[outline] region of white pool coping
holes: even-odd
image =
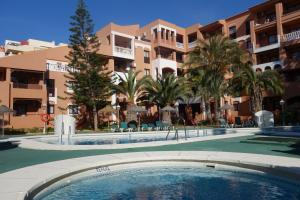
[[[226,129],[227,134],[217,135],[211,135],[189,138],[185,139],[160,141],[146,142],[137,143],[119,144],[92,145],[67,145],[51,144],[44,142],[34,140],[34,138],[52,138],[55,136],[36,136],[24,137],[10,138],[9,141],[19,141],[19,147],[28,149],[49,150],[86,150],[109,149],[122,149],[144,147],[151,147],[176,144],[181,144],[194,142],[214,140],[230,138],[239,137],[249,136],[253,135],[258,132],[259,129]],[[122,136],[130,134],[133,136],[152,135],[157,135],[159,134],[165,137],[167,134],[166,130],[165,132],[144,132],[138,133],[134,132],[132,133],[112,133],[108,134],[106,133],[98,134],[100,133],[94,134],[83,134],[72,136],[73,137],[108,137],[114,135],[118,135]],[[174,136],[174,131],[170,132],[170,136]],[[207,129],[207,131],[214,131],[211,129]],[[222,132],[222,129],[218,130]]]
[[[226,163],[230,165],[242,165],[255,166],[259,168],[265,168],[277,171],[279,170],[281,174],[288,174],[292,177],[296,177],[300,179],[300,159],[287,157],[241,153],[222,152],[200,151],[167,151],[165,152],[142,152],[130,153],[114,154],[93,156],[69,159],[30,166],[0,174],[0,189],[1,199],[6,200],[23,200],[28,192],[52,180],[67,174],[79,172],[91,169],[95,170],[100,167],[120,164],[133,163],[139,163],[143,166],[142,162],[165,161],[182,161],[211,163],[216,165],[219,163]]]

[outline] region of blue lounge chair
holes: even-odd
[[[149,123],[148,126],[148,130],[157,130],[157,128],[153,123]]]
[[[126,122],[121,122],[120,124],[120,128],[121,132],[128,131],[129,130],[130,131]]]
[[[141,130],[143,131],[147,130],[148,132],[149,128],[148,124],[142,123],[141,126]]]
[[[129,125],[129,131],[136,131],[137,130],[137,126],[135,124],[131,123]]]

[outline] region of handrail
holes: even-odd
[[[179,117],[178,121],[177,122],[177,126],[178,126],[180,121],[182,121],[184,125],[185,136],[185,140],[187,140],[187,134],[185,120],[183,117]],[[178,132],[178,128],[175,128],[175,137],[177,140],[178,142],[179,137]],[[166,140],[168,140],[168,137],[170,133],[170,129],[171,130],[169,126],[167,136],[166,135]]]
[[[283,41],[287,42],[290,41],[300,39],[300,30],[292,32],[291,32],[283,35]]]

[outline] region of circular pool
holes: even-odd
[[[270,199],[274,200],[287,199],[300,199],[300,186],[298,182],[285,179],[258,171],[220,165],[217,169],[205,164],[193,163],[185,163],[180,163],[149,164],[137,165],[122,165],[109,167],[107,166],[91,170],[65,178],[57,182],[46,188],[33,198],[36,200],[47,200],[66,199],[70,200],[93,199],[101,200],[102,199],[201,199],[229,199],[233,200],[238,199]]]

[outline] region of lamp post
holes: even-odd
[[[176,114],[178,118],[179,116],[179,104],[177,100],[174,105],[175,105],[176,109]]]
[[[119,112],[120,110],[120,106],[118,103],[116,107],[117,111],[117,116],[118,124],[118,128],[120,128],[120,116]]]
[[[281,107],[282,116],[281,114],[282,122],[282,126],[285,126],[285,121],[284,110],[284,106],[285,102],[282,98],[279,103],[280,103]]]

